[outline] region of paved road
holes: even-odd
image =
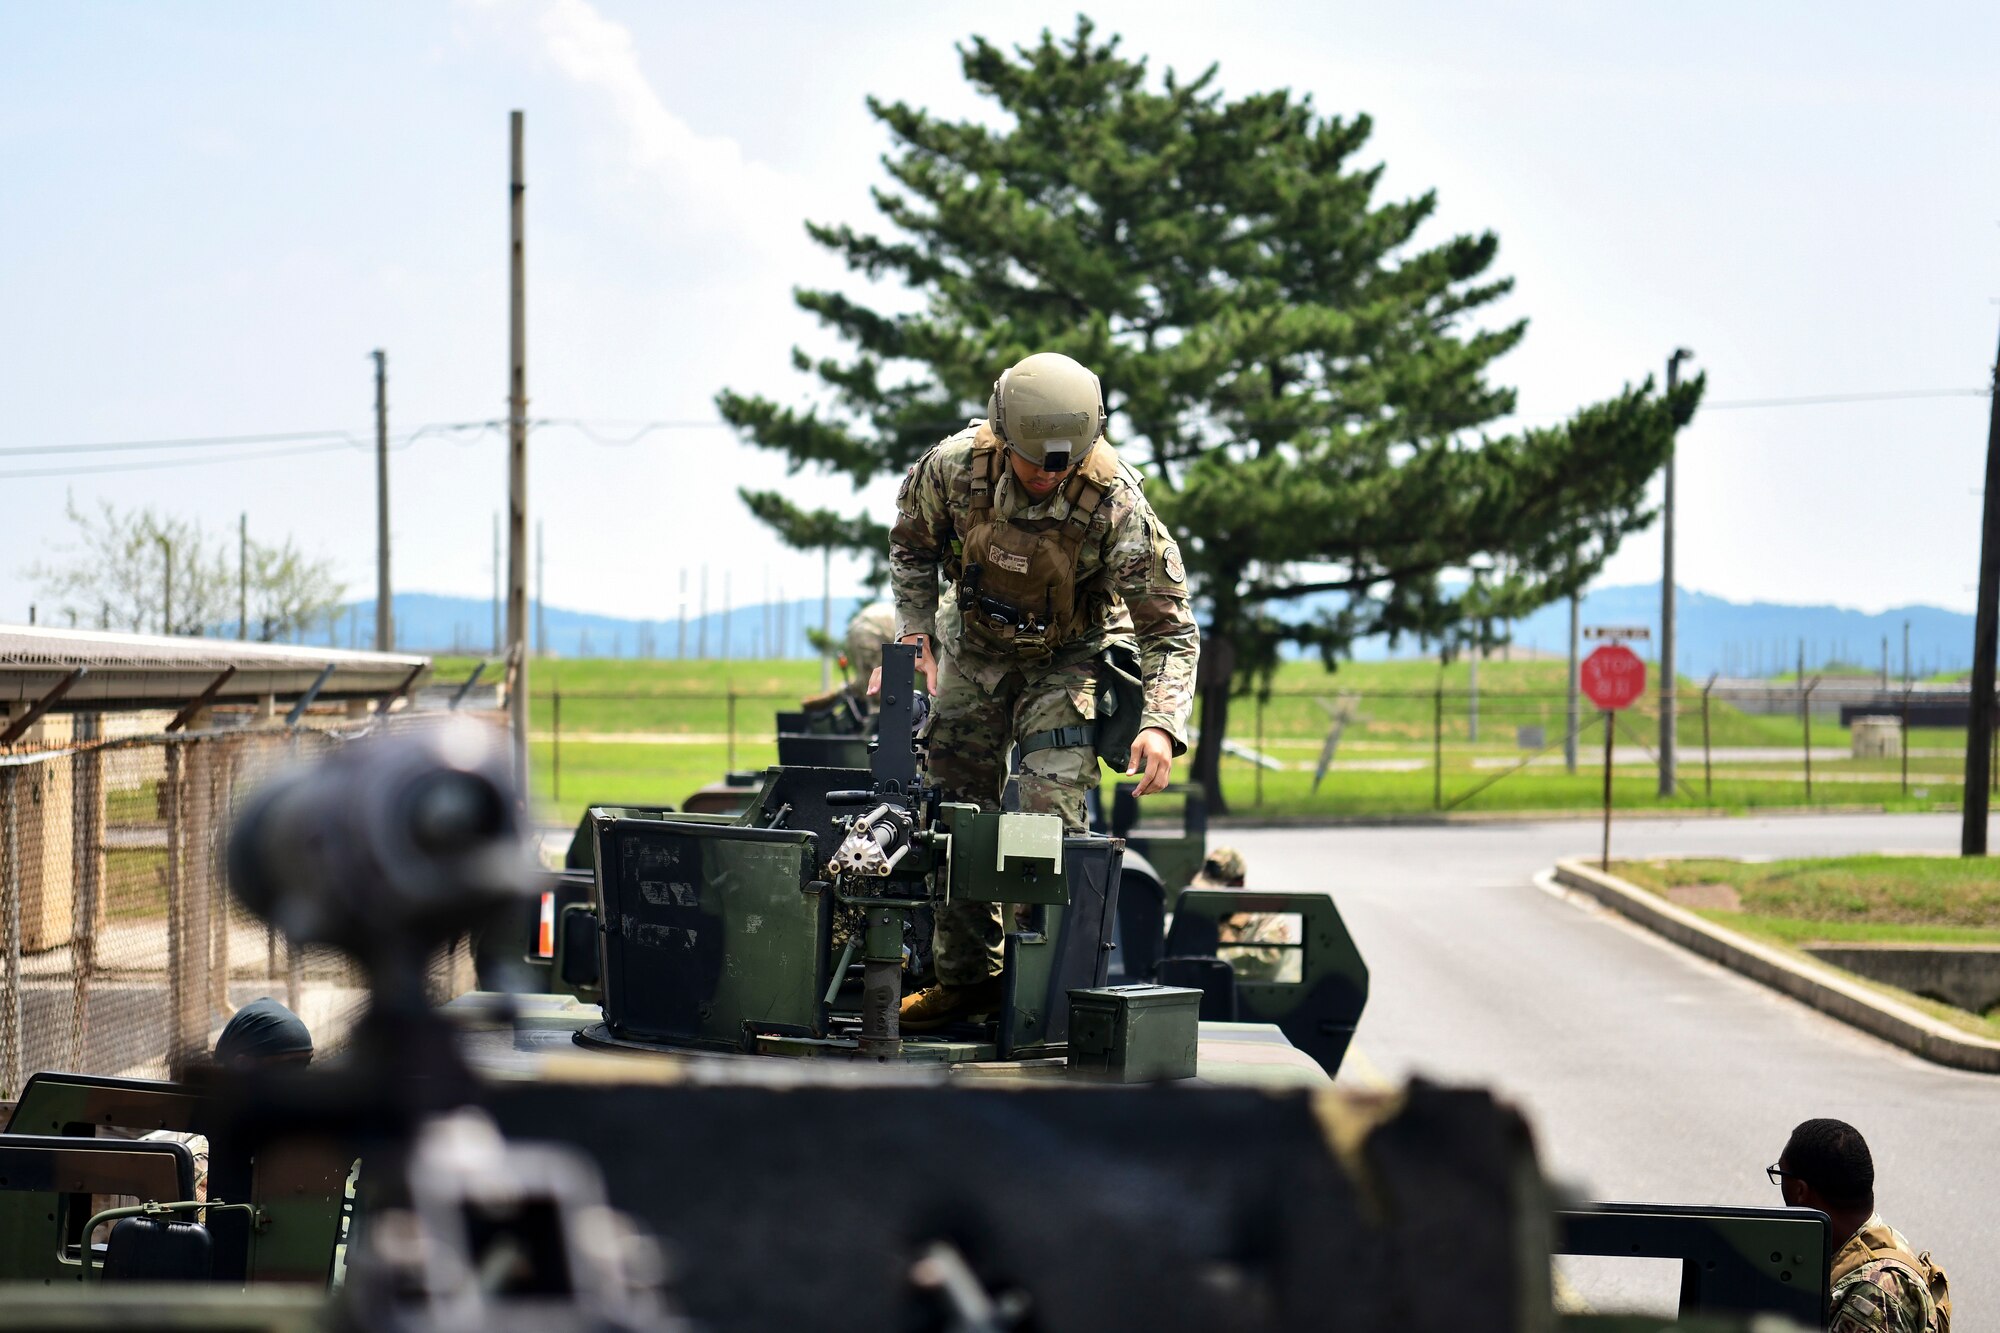
[[[1771,1206],[1780,1202],[1763,1174],[1797,1121],[1822,1114],[1851,1121],[1868,1137],[1876,1159],[1880,1210],[1950,1269],[1959,1321],[1968,1327],[2000,1327],[2000,1079],[1939,1068],[1861,1034],[1655,938],[1601,909],[1552,895],[1533,882],[1558,856],[1594,853],[1599,829],[1590,821],[1323,830],[1242,830],[1227,835],[1246,852],[1253,885],[1330,887],[1371,970],[1371,998],[1342,1081],[1423,1073],[1445,1081],[1486,1083],[1513,1099],[1532,1117],[1546,1167],[1593,1198]],[[1630,821],[1615,832],[1614,855],[1815,855],[1956,847],[1957,816],[1904,815]],[[1565,1261],[1565,1270],[1597,1308],[1673,1308],[1674,1278],[1644,1261]]]

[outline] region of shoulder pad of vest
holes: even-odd
[[[1107,441],[1099,439],[1078,465],[1080,474],[1102,489],[1108,489],[1122,478],[1131,481],[1129,468],[1125,467],[1115,450]]]

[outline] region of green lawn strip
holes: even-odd
[[[1264,771],[1260,804],[1256,770],[1247,762],[1231,760],[1224,764],[1223,780],[1232,815],[1287,817],[1410,814],[1434,812],[1434,772],[1427,767],[1411,771],[1333,770],[1314,793],[1311,773],[1303,770]],[[1616,809],[1746,812],[1759,809],[1830,805],[1863,805],[1896,810],[1929,811],[1939,803],[1930,797],[1904,796],[1895,781],[1817,784],[1809,802],[1803,782],[1731,779],[1718,769],[1711,798],[1695,773],[1678,799],[1658,796],[1656,776],[1646,769],[1617,769],[1612,795]],[[1454,767],[1448,759],[1443,782],[1444,804],[1454,812],[1580,812],[1601,808],[1603,789],[1601,769],[1571,775],[1558,768],[1531,767],[1503,776],[1504,771]],[[1937,790],[1932,796],[1956,802],[1956,787]]]
[[[1633,863],[1634,881],[1656,892],[1671,886],[1705,883],[1727,884],[1739,890],[1745,914],[1808,921],[1956,927],[2000,931],[2000,863],[1986,858],[1875,855],[1840,858],[1751,862],[1703,859]]]
[[[561,748],[560,774],[556,771],[550,743],[538,742],[531,746],[530,769],[534,811],[537,819],[574,826],[587,804],[682,805],[690,794],[711,783],[721,781],[730,767],[728,748],[723,744],[666,744],[588,743],[566,741]],[[776,762],[775,744],[739,742],[734,755],[736,770],[759,770]]]
[[[104,913],[109,920],[125,920],[164,917],[167,911],[166,866],[168,853],[163,849],[114,849],[105,851],[104,885]]]
[[[133,786],[107,786],[105,793],[105,817],[108,823],[124,825],[154,823],[162,819],[158,791],[160,784],[157,780],[147,780]]]
[[[1647,891],[1664,896],[1668,888],[1702,884],[1727,884],[1739,891],[1745,911],[1692,908],[1703,919],[1823,967],[1831,967],[1807,953],[1807,946],[1822,943],[2000,943],[2000,864],[1984,858],[1874,855],[1842,858],[1752,862],[1706,858],[1613,862],[1614,873]],[[1975,1035],[2000,1040],[2000,1009],[1979,1016],[1835,967],[1840,975]]]

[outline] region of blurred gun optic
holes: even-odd
[[[226,866],[232,889],[244,905],[301,944],[331,944],[366,960],[385,951],[435,947],[476,924],[498,907],[532,893],[532,865],[505,754],[477,723],[458,723],[352,744],[270,781],[245,806],[227,841]]]

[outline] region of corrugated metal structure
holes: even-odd
[[[33,706],[47,699],[52,712],[101,712],[134,709],[178,709],[205,696],[208,704],[293,703],[308,695],[325,702],[392,698],[418,687],[430,672],[431,660],[423,655],[365,652],[319,647],[21,626],[0,626],[0,707]]]
[[[210,1049],[220,1026],[239,1006],[263,994],[279,997],[307,1022],[323,1050],[339,1046],[366,992],[353,965],[322,950],[292,948],[233,901],[218,867],[226,830],[242,799],[274,771],[385,730],[427,725],[462,704],[491,725],[504,718],[465,684],[417,695],[433,668],[427,656],[0,625],[0,1098],[16,1096],[26,1076],[40,1067],[151,1078],[182,1069]],[[462,947],[436,961],[436,998],[447,998],[468,986]]]

